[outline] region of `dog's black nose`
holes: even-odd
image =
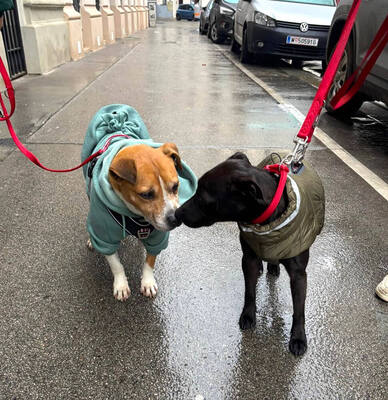
[[[178,227],[182,223],[176,218],[175,213],[176,212],[172,212],[168,214],[166,218],[167,220],[168,225],[172,228]]]

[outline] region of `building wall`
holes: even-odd
[[[64,0],[23,0],[22,4],[19,8],[19,12],[21,23],[21,29],[28,73],[33,74],[40,74],[48,72],[57,66],[70,60],[69,39],[68,25],[65,20],[63,9],[65,2]]]
[[[98,46],[85,48],[85,21],[78,12],[64,14],[64,7],[72,6],[72,0],[13,0],[17,2],[20,26],[28,74],[43,74],[64,63],[82,57],[85,51],[94,51],[114,41],[113,32],[117,30],[116,25],[112,31],[113,16],[108,20],[110,29],[107,37],[103,40],[103,19],[97,9],[92,21],[93,25],[92,33],[101,30],[100,39]],[[125,37],[130,35],[134,29],[129,29],[135,16],[130,15],[132,10],[127,7],[125,16],[127,20]],[[81,9],[84,4],[95,10],[95,0],[81,0]],[[138,11],[142,21],[141,28],[148,27],[144,11]],[[3,41],[0,39],[0,55],[6,64],[5,51]],[[147,5],[147,0],[129,0],[130,4]],[[100,0],[100,4],[110,4],[109,0]],[[79,29],[78,36],[74,29]],[[81,52],[79,46],[83,47]],[[122,0],[117,0],[118,4]]]

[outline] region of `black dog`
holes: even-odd
[[[294,246],[299,252],[291,257],[281,258],[274,260],[262,256],[258,257],[255,245],[255,233],[247,236],[244,232],[244,223],[248,224],[262,213],[267,207],[271,201],[278,185],[279,177],[265,170],[254,167],[243,153],[237,153],[228,159],[203,175],[199,180],[196,194],[176,211],[177,220],[193,228],[208,226],[220,221],[234,221],[239,223],[240,231],[240,240],[243,253],[242,264],[245,281],[245,301],[239,324],[242,330],[253,328],[256,323],[256,286],[258,277],[263,271],[262,260],[268,261],[268,273],[279,276],[279,263],[285,266],[290,278],[294,311],[289,348],[294,355],[301,355],[307,350],[307,344],[304,325],[305,325],[306,269],[309,257],[309,247],[323,226],[324,210],[324,201],[323,188],[317,175],[313,175],[316,182],[307,184],[310,189],[314,184],[318,191],[318,195],[309,193],[304,197],[311,197],[313,201],[318,202],[318,210],[304,206],[305,211],[318,216],[318,222],[307,220],[307,230],[311,228],[314,232],[308,241],[304,236],[306,228],[293,237],[293,233],[299,229],[292,228],[292,234],[286,233],[295,243],[291,243],[294,252]],[[289,207],[291,201],[285,189],[280,202],[273,215],[265,223],[266,225],[279,219]],[[269,243],[275,251],[282,248],[283,242],[276,243],[276,238]],[[306,222],[306,217],[300,209],[299,213],[304,221],[296,221],[297,225]],[[310,172],[306,172],[306,176],[312,176]],[[303,191],[299,194],[303,201]]]

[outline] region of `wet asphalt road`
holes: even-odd
[[[324,181],[327,199],[326,226],[311,249],[306,310],[307,354],[297,359],[287,351],[292,317],[292,307],[288,276],[283,269],[278,279],[263,273],[257,287],[257,326],[254,331],[240,332],[237,322],[243,305],[243,279],[237,226],[231,222],[196,230],[181,227],[172,232],[169,247],[157,260],[156,273],[160,294],[152,302],[139,294],[143,249],[134,239],[126,240],[120,252],[133,294],[125,304],[113,300],[110,270],[102,256],[87,252],[85,222],[88,207],[81,172],[56,176],[37,169],[11,148],[2,124],[0,136],[0,201],[3,210],[0,219],[0,399],[14,399],[250,399],[387,399],[388,364],[388,305],[374,297],[375,286],[388,271],[387,202],[321,143],[314,140],[307,155]],[[64,168],[77,164],[87,123],[100,106],[111,103],[127,103],[137,108],[155,141],[176,142],[182,156],[198,176],[238,150],[244,151],[255,164],[272,150],[288,149],[299,123],[225,57],[220,50],[198,34],[195,22],[166,22],[74,63],[64,65],[49,75],[16,80],[18,108],[13,122],[31,150],[51,167]],[[339,122],[324,114],[321,123],[327,134],[387,182],[388,178],[388,111],[367,103],[355,121]],[[318,80],[306,71],[296,71],[282,62],[277,65],[255,65],[248,68],[305,113]]]

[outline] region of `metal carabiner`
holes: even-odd
[[[284,164],[288,166],[290,170],[293,174],[297,174],[301,172],[303,168],[303,161],[308,145],[308,137],[302,139],[296,135],[293,140],[295,144],[294,149],[287,156],[282,159],[281,164]]]

